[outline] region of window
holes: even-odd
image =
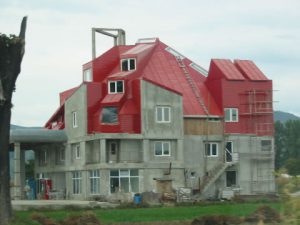
[[[122,93],[124,93],[124,81],[109,81],[109,94]]]
[[[131,192],[135,192],[135,193],[139,192],[139,174],[137,169],[127,169],[123,170],[111,170],[110,173],[110,185],[111,193],[120,192],[124,192],[126,193]]]
[[[225,108],[225,122],[238,122],[238,109],[236,108]]]
[[[91,68],[84,70],[83,75],[83,80],[87,82],[89,82],[93,81]]]
[[[82,192],[82,181],[81,172],[77,171],[73,171],[75,172],[72,172],[72,178],[73,190],[73,194],[81,194]]]
[[[75,111],[73,112],[72,113],[72,122],[73,128],[74,128],[78,127],[77,118],[77,112]]]
[[[136,59],[132,58],[127,58],[129,59],[122,59],[121,62],[121,70],[124,71],[131,71],[136,69]]]
[[[272,149],[272,144],[271,140],[262,140],[261,143],[261,150],[264,151],[271,151]]]
[[[100,192],[100,171],[98,170],[94,170],[90,171],[90,193],[93,194],[99,194]]]
[[[57,149],[55,154],[56,156],[56,164],[60,164],[65,161],[65,150],[64,148],[60,148],[58,149]]]
[[[205,155],[209,157],[217,157],[218,155],[218,143],[205,143]]]
[[[118,111],[117,107],[103,107],[102,112],[101,121],[102,123],[113,124],[117,124],[118,122]]]
[[[80,159],[81,158],[80,149],[80,145],[78,144],[76,144],[74,148],[75,148],[75,157],[76,159]]]
[[[181,54],[175,50],[170,47],[168,47],[164,49],[176,57],[181,58],[179,59],[184,59],[185,57]]]
[[[39,151],[39,165],[42,166],[46,165],[47,163],[47,151],[45,149],[41,149],[43,150]]]
[[[193,68],[193,69],[197,71],[203,75],[207,77],[208,76],[208,72],[203,68],[197,64],[195,63],[191,63],[189,66]]]
[[[154,148],[155,156],[168,156],[172,155],[169,153],[171,153],[170,148],[170,142],[168,141],[158,141],[154,143]]]
[[[232,159],[233,147],[233,143],[232,141],[229,141],[225,142],[225,156],[226,162],[232,162],[233,158]]]
[[[161,123],[170,123],[171,121],[171,108],[167,106],[157,106],[156,109],[156,122]]]

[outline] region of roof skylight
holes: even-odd
[[[142,39],[138,39],[136,43],[155,43],[157,40],[157,38],[140,38]]]
[[[208,72],[203,68],[197,64],[193,62],[192,62],[189,66],[193,68],[195,70],[199,72],[205,76],[207,77],[208,76]]]
[[[182,59],[186,58],[181,54],[172,48],[170,47],[168,47],[164,49],[176,57],[180,57]]]

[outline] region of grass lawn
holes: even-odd
[[[281,210],[281,203],[225,203],[206,205],[196,205],[184,206],[168,207],[146,208],[103,209],[95,209],[91,210],[103,224],[123,222],[134,222],[165,221],[176,221],[191,220],[200,216],[218,214],[240,216],[249,215],[259,207],[263,205],[267,205],[279,211]],[[41,211],[42,214],[55,220],[61,220],[70,215],[79,214],[85,210],[67,209],[64,210],[48,211]],[[34,211],[20,211],[16,213],[17,222],[12,225],[20,225],[24,224],[31,225],[35,225],[39,223],[31,221],[30,217]]]

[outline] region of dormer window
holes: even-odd
[[[124,81],[109,81],[108,87],[109,93],[109,94],[124,93]]]
[[[122,59],[121,62],[121,70],[124,71],[131,71],[136,69],[136,59],[134,58],[129,58],[127,59]]]
[[[84,70],[83,73],[83,81],[88,82],[92,82],[93,81],[92,77],[92,73],[91,68]]]

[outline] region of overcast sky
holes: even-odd
[[[17,89],[13,96],[14,105],[11,123],[26,126],[43,126],[59,105],[58,93],[80,84],[82,77],[82,64],[91,60],[91,27],[123,28],[126,32],[127,44],[134,44],[138,38],[151,37],[159,37],[161,41],[172,47],[190,59],[208,69],[211,58],[246,59],[253,60],[268,77],[273,80],[275,109],[289,112],[300,115],[299,91],[300,83],[300,0],[208,0],[147,0],[41,0],[0,0],[0,32],[8,34],[18,34],[22,17],[27,15],[28,19],[26,39],[26,51],[22,64],[22,70],[17,82]],[[112,47],[112,40],[106,37],[97,36],[98,55]]]

